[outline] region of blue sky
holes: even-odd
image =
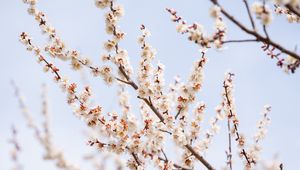
[[[11,148],[7,141],[10,134],[10,127],[13,123],[20,132],[19,140],[23,150],[20,159],[26,169],[55,169],[51,163],[42,161],[42,150],[33,137],[33,133],[26,127],[24,120],[21,116],[17,101],[13,94],[13,89],[10,84],[10,80],[14,79],[26,97],[26,101],[37,122],[41,122],[41,86],[44,82],[48,85],[50,102],[51,118],[55,143],[65,150],[67,157],[86,169],[91,168],[78,156],[89,151],[83,132],[85,127],[81,121],[74,117],[65,101],[65,96],[53,81],[51,74],[43,74],[41,66],[37,64],[33,55],[27,52],[22,44],[18,42],[18,37],[21,32],[26,31],[33,37],[33,41],[40,45],[46,42],[45,36],[41,35],[39,28],[32,17],[26,14],[26,6],[19,0],[1,0],[0,10],[1,54],[0,71],[1,77],[0,118],[0,169],[9,169],[12,165],[8,155]],[[237,109],[241,124],[240,130],[244,132],[250,141],[255,129],[256,123],[265,104],[272,105],[271,117],[272,121],[266,138],[263,142],[263,158],[269,160],[277,153],[287,169],[296,169],[298,165],[298,154],[300,150],[300,136],[299,131],[300,113],[299,109],[300,83],[299,70],[293,75],[288,75],[278,68],[275,61],[268,58],[260,48],[261,44],[255,43],[247,43],[243,44],[229,44],[226,50],[222,51],[209,50],[207,54],[209,61],[205,70],[205,78],[203,88],[197,100],[204,101],[208,105],[206,120],[215,115],[214,109],[221,99],[222,83],[225,71],[230,70],[235,73],[235,95]],[[152,35],[148,40],[158,51],[155,63],[159,60],[166,65],[166,81],[171,82],[174,76],[179,75],[184,79],[190,72],[192,64],[199,56],[198,47],[187,40],[186,36],[178,34],[175,29],[175,24],[171,22],[169,14],[165,11],[166,7],[175,8],[189,23],[196,22],[201,23],[208,34],[212,32],[214,24],[208,13],[211,4],[207,1],[192,1],[168,0],[161,1],[125,0],[119,2],[125,6],[125,15],[121,20],[119,26],[127,33],[126,38],[120,45],[128,50],[131,61],[135,69],[139,60],[139,46],[136,39],[140,34],[139,27],[142,23],[150,30]],[[104,52],[102,45],[109,38],[104,31],[103,11],[95,7],[93,0],[85,1],[60,0],[44,1],[40,0],[38,7],[45,12],[49,20],[69,47],[79,50],[82,54],[89,57],[97,64],[101,64],[100,55]],[[299,42],[300,25],[295,24],[288,24],[285,17],[276,17],[269,29],[269,33],[274,40],[283,44],[291,50]],[[106,111],[113,110],[118,106],[115,88],[106,87],[101,79],[92,79],[86,70],[85,74],[95,93],[95,100],[103,106]],[[222,129],[220,134],[215,137],[213,143],[206,156],[216,168],[220,168],[225,163],[226,135],[226,130]],[[223,2],[226,8],[245,24],[251,26],[241,2]],[[72,80],[83,84],[80,73],[71,71],[68,64],[61,62],[55,62],[65,75],[69,76]],[[228,28],[228,39],[241,39],[249,37],[236,27],[226,20]],[[132,94],[132,103],[138,102]]]

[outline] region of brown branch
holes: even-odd
[[[282,52],[293,57],[298,60],[300,60],[300,55],[294,52],[289,50],[277,43],[272,40],[265,37],[264,37],[258,33],[254,30],[251,30],[245,26],[240,22],[237,20],[224,9],[218,2],[218,0],[210,0],[213,4],[219,6],[221,10],[221,13],[225,16],[232,22],[236,25],[242,30],[246,33],[251,35],[255,37],[256,37],[257,40],[273,46]]]
[[[132,152],[131,153],[131,154],[138,165],[139,166],[141,166],[141,164],[136,153]]]
[[[156,115],[160,120],[161,122],[165,124],[164,119],[162,115],[161,113],[160,115],[160,113],[151,103],[148,99],[138,96],[136,97],[144,101],[151,109]]]
[[[300,17],[300,12],[293,8],[294,7],[289,4],[286,4],[285,7],[291,12],[299,17]]]
[[[117,77],[115,77],[115,79],[121,82],[126,84],[131,85],[131,82],[125,81]]]
[[[200,161],[206,168],[210,170],[214,170],[214,168],[200,155],[193,149],[191,145],[185,145],[186,148]]]
[[[127,74],[124,69],[124,66],[121,65],[117,68],[119,68],[119,70],[126,79],[128,81],[129,85],[131,85],[136,91],[138,88],[138,86],[136,85],[137,84],[132,81],[131,80],[129,76]]]

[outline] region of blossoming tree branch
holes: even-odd
[[[105,31],[111,37],[103,45],[105,52],[102,56],[103,65],[96,65],[89,59],[81,55],[79,51],[69,48],[49,21],[46,16],[37,6],[37,0],[22,0],[27,6],[28,13],[36,20],[37,24],[49,42],[45,46],[39,47],[25,31],[21,33],[19,39],[34,56],[45,71],[52,75],[56,83],[67,96],[66,100],[75,116],[84,121],[96,135],[91,135],[87,140],[89,145],[101,153],[114,153],[122,160],[126,162],[126,167],[130,169],[145,169],[152,167],[165,170],[170,169],[194,169],[199,165],[207,169],[212,170],[217,168],[206,158],[205,154],[213,141],[213,137],[218,133],[222,120],[226,124],[228,136],[224,140],[228,146],[224,156],[224,169],[235,169],[234,159],[240,160],[244,169],[260,169],[261,153],[260,143],[266,135],[266,128],[270,121],[269,113],[272,109],[268,104],[263,108],[262,117],[258,122],[257,132],[253,137],[253,141],[248,140],[246,136],[239,128],[244,123],[239,121],[234,98],[234,73],[228,72],[220,83],[222,90],[219,103],[215,110],[216,114],[211,120],[209,129],[203,130],[202,125],[206,107],[206,103],[198,101],[196,95],[201,91],[204,78],[204,69],[208,60],[206,52],[214,48],[220,49],[233,43],[245,43],[256,42],[261,44],[261,49],[272,59],[276,60],[276,64],[287,73],[294,73],[300,64],[300,55],[295,50],[286,48],[283,44],[276,42],[268,32],[268,27],[272,22],[273,15],[285,15],[288,23],[300,23],[300,0],[280,0],[268,1],[264,0],[250,4],[247,0],[243,0],[245,10],[247,14],[250,27],[238,20],[217,0],[209,0],[212,4],[210,12],[215,22],[214,32],[210,35],[205,34],[203,26],[197,22],[189,23],[174,9],[166,7],[166,13],[176,25],[176,30],[180,33],[188,36],[188,40],[196,44],[199,48],[199,56],[195,61],[186,82],[182,82],[177,76],[172,84],[166,84],[164,76],[165,67],[162,63],[153,61],[156,56],[156,50],[146,39],[151,35],[145,25],[140,26],[141,33],[138,39],[140,50],[140,61],[137,68],[131,67],[129,53],[119,44],[125,37],[125,33],[118,24],[119,21],[124,14],[124,8],[114,0],[95,0],[95,6],[104,11]],[[93,90],[91,86],[79,87],[78,83],[69,81],[56,65],[50,61],[60,60],[71,66],[72,70],[77,71],[86,68],[96,78],[100,78],[109,86],[116,84],[118,88],[118,101],[121,112],[112,111],[104,113],[102,105],[92,102]],[[31,129],[35,131],[37,139],[46,150],[47,158],[56,162],[57,167],[63,169],[80,169],[67,162],[62,152],[53,152],[54,145],[49,134],[49,124],[45,123],[43,136],[38,128],[31,120],[29,113],[24,112],[24,116]],[[225,23],[225,18],[243,31],[250,39],[232,39],[226,36],[228,28]],[[174,160],[170,159],[170,152],[166,149],[167,141],[173,141],[180,154],[178,159]],[[139,102],[138,106],[131,105],[129,98],[129,88],[133,92],[132,96]],[[271,169],[283,169],[283,164],[274,164]],[[26,106],[22,100],[18,97],[23,111]],[[43,112],[47,122],[47,108]],[[238,154],[233,153],[233,148],[238,149]],[[46,100],[42,105],[46,108]],[[15,87],[18,96],[18,87]],[[14,160],[18,163],[15,155]],[[138,109],[138,113],[133,112]],[[13,134],[17,134],[14,129]]]

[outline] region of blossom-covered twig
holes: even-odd
[[[238,120],[234,104],[234,100],[232,92],[233,90],[233,81],[232,77],[235,75],[232,73],[228,73],[225,75],[225,79],[223,83],[224,92],[223,93],[224,107],[224,111],[226,114],[229,121],[228,124],[232,123],[233,124],[233,128],[230,129],[230,133],[234,134],[235,135],[235,139],[238,143],[238,145],[240,148],[240,154],[244,157],[247,162],[247,164],[246,165],[251,167],[251,162],[244,147],[245,143],[245,137],[241,134],[239,132],[238,128],[239,124],[239,120]],[[231,155],[230,156],[230,161],[231,161]],[[232,163],[230,162],[229,161],[229,165]],[[230,136],[229,136],[230,138],[232,137]]]
[[[21,148],[19,143],[17,139],[17,136],[18,132],[16,128],[14,127],[16,126],[12,126],[11,129],[12,137],[9,141],[9,144],[10,142],[13,146],[13,149],[11,151],[11,160],[13,161],[14,165],[15,166],[11,169],[14,170],[22,170],[23,168],[19,160],[19,155],[21,151]]]
[[[226,37],[226,33],[227,31],[226,26],[221,16],[220,15],[220,8],[217,6],[213,6],[210,13],[211,15],[215,20],[215,32],[211,35],[209,36],[204,33],[204,31],[203,27],[199,23],[195,23],[188,25],[186,21],[182,19],[184,18],[180,16],[179,16],[176,10],[175,9],[167,8],[166,9],[171,15],[171,17],[172,21],[178,24],[176,27],[177,32],[181,33],[182,34],[188,34],[188,39],[196,44],[198,44],[201,48],[205,49],[211,47],[211,43],[214,43],[215,47],[218,48],[222,48],[222,42],[225,41]]]
[[[38,141],[42,146],[45,151],[44,157],[42,157],[46,160],[52,160],[58,168],[66,170],[80,170],[77,166],[66,159],[63,152],[60,150],[53,144],[49,127],[48,108],[48,104],[46,97],[46,89],[47,88],[43,87],[43,92],[42,99],[43,97],[42,107],[43,105],[42,113],[45,119],[45,121],[43,125],[43,132],[40,130],[33,120],[26,105],[24,100],[19,91],[18,87],[13,83],[14,84],[12,84],[15,90],[15,94],[19,102],[20,108],[29,128],[33,130],[35,132],[35,136]]]
[[[71,66],[73,70],[80,70],[83,66],[91,70],[91,73],[96,77],[101,76],[105,82],[109,85],[112,84],[113,80],[112,69],[108,66],[105,65],[100,67],[101,66],[94,66],[90,59],[86,58],[88,57],[83,57],[77,50],[69,49],[67,47],[62,39],[60,38],[55,29],[49,22],[47,19],[46,15],[36,7],[37,3],[37,0],[24,0],[23,2],[28,5],[29,5],[28,10],[29,15],[32,15],[38,23],[41,30],[44,34],[48,35],[49,41],[45,48],[42,49],[52,57],[57,58],[58,58],[64,61],[70,61]]]
[[[262,119],[258,121],[257,128],[258,128],[257,131],[254,136],[254,141],[253,145],[249,148],[248,155],[248,156],[251,161],[252,162],[256,163],[259,161],[260,157],[261,147],[259,144],[260,141],[264,139],[267,132],[266,126],[270,124],[270,120],[269,113],[271,110],[271,106],[267,105],[263,107],[265,108],[264,109],[262,113]]]

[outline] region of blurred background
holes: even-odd
[[[0,11],[0,27],[1,39],[0,44],[1,54],[0,71],[1,76],[0,95],[0,169],[6,170],[11,168],[10,151],[13,147],[7,142],[11,136],[11,127],[13,123],[19,132],[18,140],[22,148],[20,160],[25,169],[55,169],[53,163],[42,161],[43,149],[35,139],[32,131],[27,128],[12,87],[9,81],[14,80],[19,87],[36,122],[40,124],[43,120],[41,114],[42,105],[41,94],[42,84],[47,84],[51,120],[51,124],[54,143],[64,150],[67,158],[84,169],[92,169],[88,162],[82,160],[82,155],[90,152],[91,148],[86,144],[88,139],[84,134],[86,128],[83,122],[76,118],[67,104],[65,95],[52,79],[53,75],[43,73],[41,66],[36,63],[36,58],[30,53],[26,51],[24,46],[17,41],[21,32],[26,31],[33,37],[33,41],[41,46],[46,43],[46,36],[41,34],[38,25],[33,18],[27,14],[27,5],[23,4],[21,0],[1,0]],[[204,101],[207,105],[204,127],[208,127],[208,120],[215,115],[214,109],[221,101],[222,84],[225,71],[230,70],[235,73],[235,96],[238,115],[241,125],[239,130],[245,134],[250,143],[256,129],[256,122],[260,119],[264,104],[270,104],[272,108],[271,117],[272,121],[266,138],[262,143],[263,149],[262,159],[267,160],[273,160],[276,156],[284,165],[285,169],[297,169],[299,164],[300,140],[300,112],[299,108],[300,84],[300,73],[298,69],[295,74],[289,75],[276,66],[276,61],[269,58],[260,48],[261,43],[244,43],[242,44],[227,44],[225,51],[209,50],[207,54],[209,61],[205,69],[205,76],[203,88],[197,100]],[[209,15],[210,2],[192,0],[186,1],[174,0],[154,1],[138,0],[124,0],[119,1],[125,8],[125,15],[118,24],[127,34],[125,40],[121,42],[120,46],[128,50],[133,68],[138,67],[140,48],[136,40],[140,33],[139,27],[142,23],[149,29],[152,35],[148,40],[157,50],[156,62],[161,61],[166,67],[166,83],[171,83],[175,75],[180,75],[184,81],[189,74],[192,66],[200,55],[198,46],[187,40],[187,36],[178,34],[175,29],[175,24],[170,20],[170,16],[165,9],[167,7],[176,9],[179,13],[189,23],[197,22],[203,25],[208,34],[213,32],[214,21]],[[101,64],[100,55],[104,53],[103,42],[109,39],[104,30],[104,11],[95,7],[93,0],[53,0],[49,1],[39,0],[37,7],[47,15],[49,21],[69,48],[79,50],[83,56],[87,56],[97,65]],[[81,72],[73,72],[68,64],[55,60],[55,64],[61,69],[61,74],[66,75],[73,81],[82,85],[89,84],[93,87],[95,102],[104,107],[104,111],[117,110],[118,105],[116,87],[107,87],[100,78],[91,77],[88,70]],[[300,24],[289,24],[284,16],[275,17],[269,28],[269,33],[272,38],[290,49],[294,49],[296,44],[300,44]],[[217,169],[225,165],[227,144],[226,128],[222,128],[219,134],[213,139],[213,143],[205,156]],[[226,2],[221,1],[229,11],[245,24],[250,26],[245,8],[242,1]],[[225,19],[228,29],[227,39],[243,39],[249,37]],[[138,103],[133,92],[132,103]],[[234,155],[236,165],[241,161]],[[220,126],[225,127],[224,120]],[[134,114],[139,114],[136,108]]]

